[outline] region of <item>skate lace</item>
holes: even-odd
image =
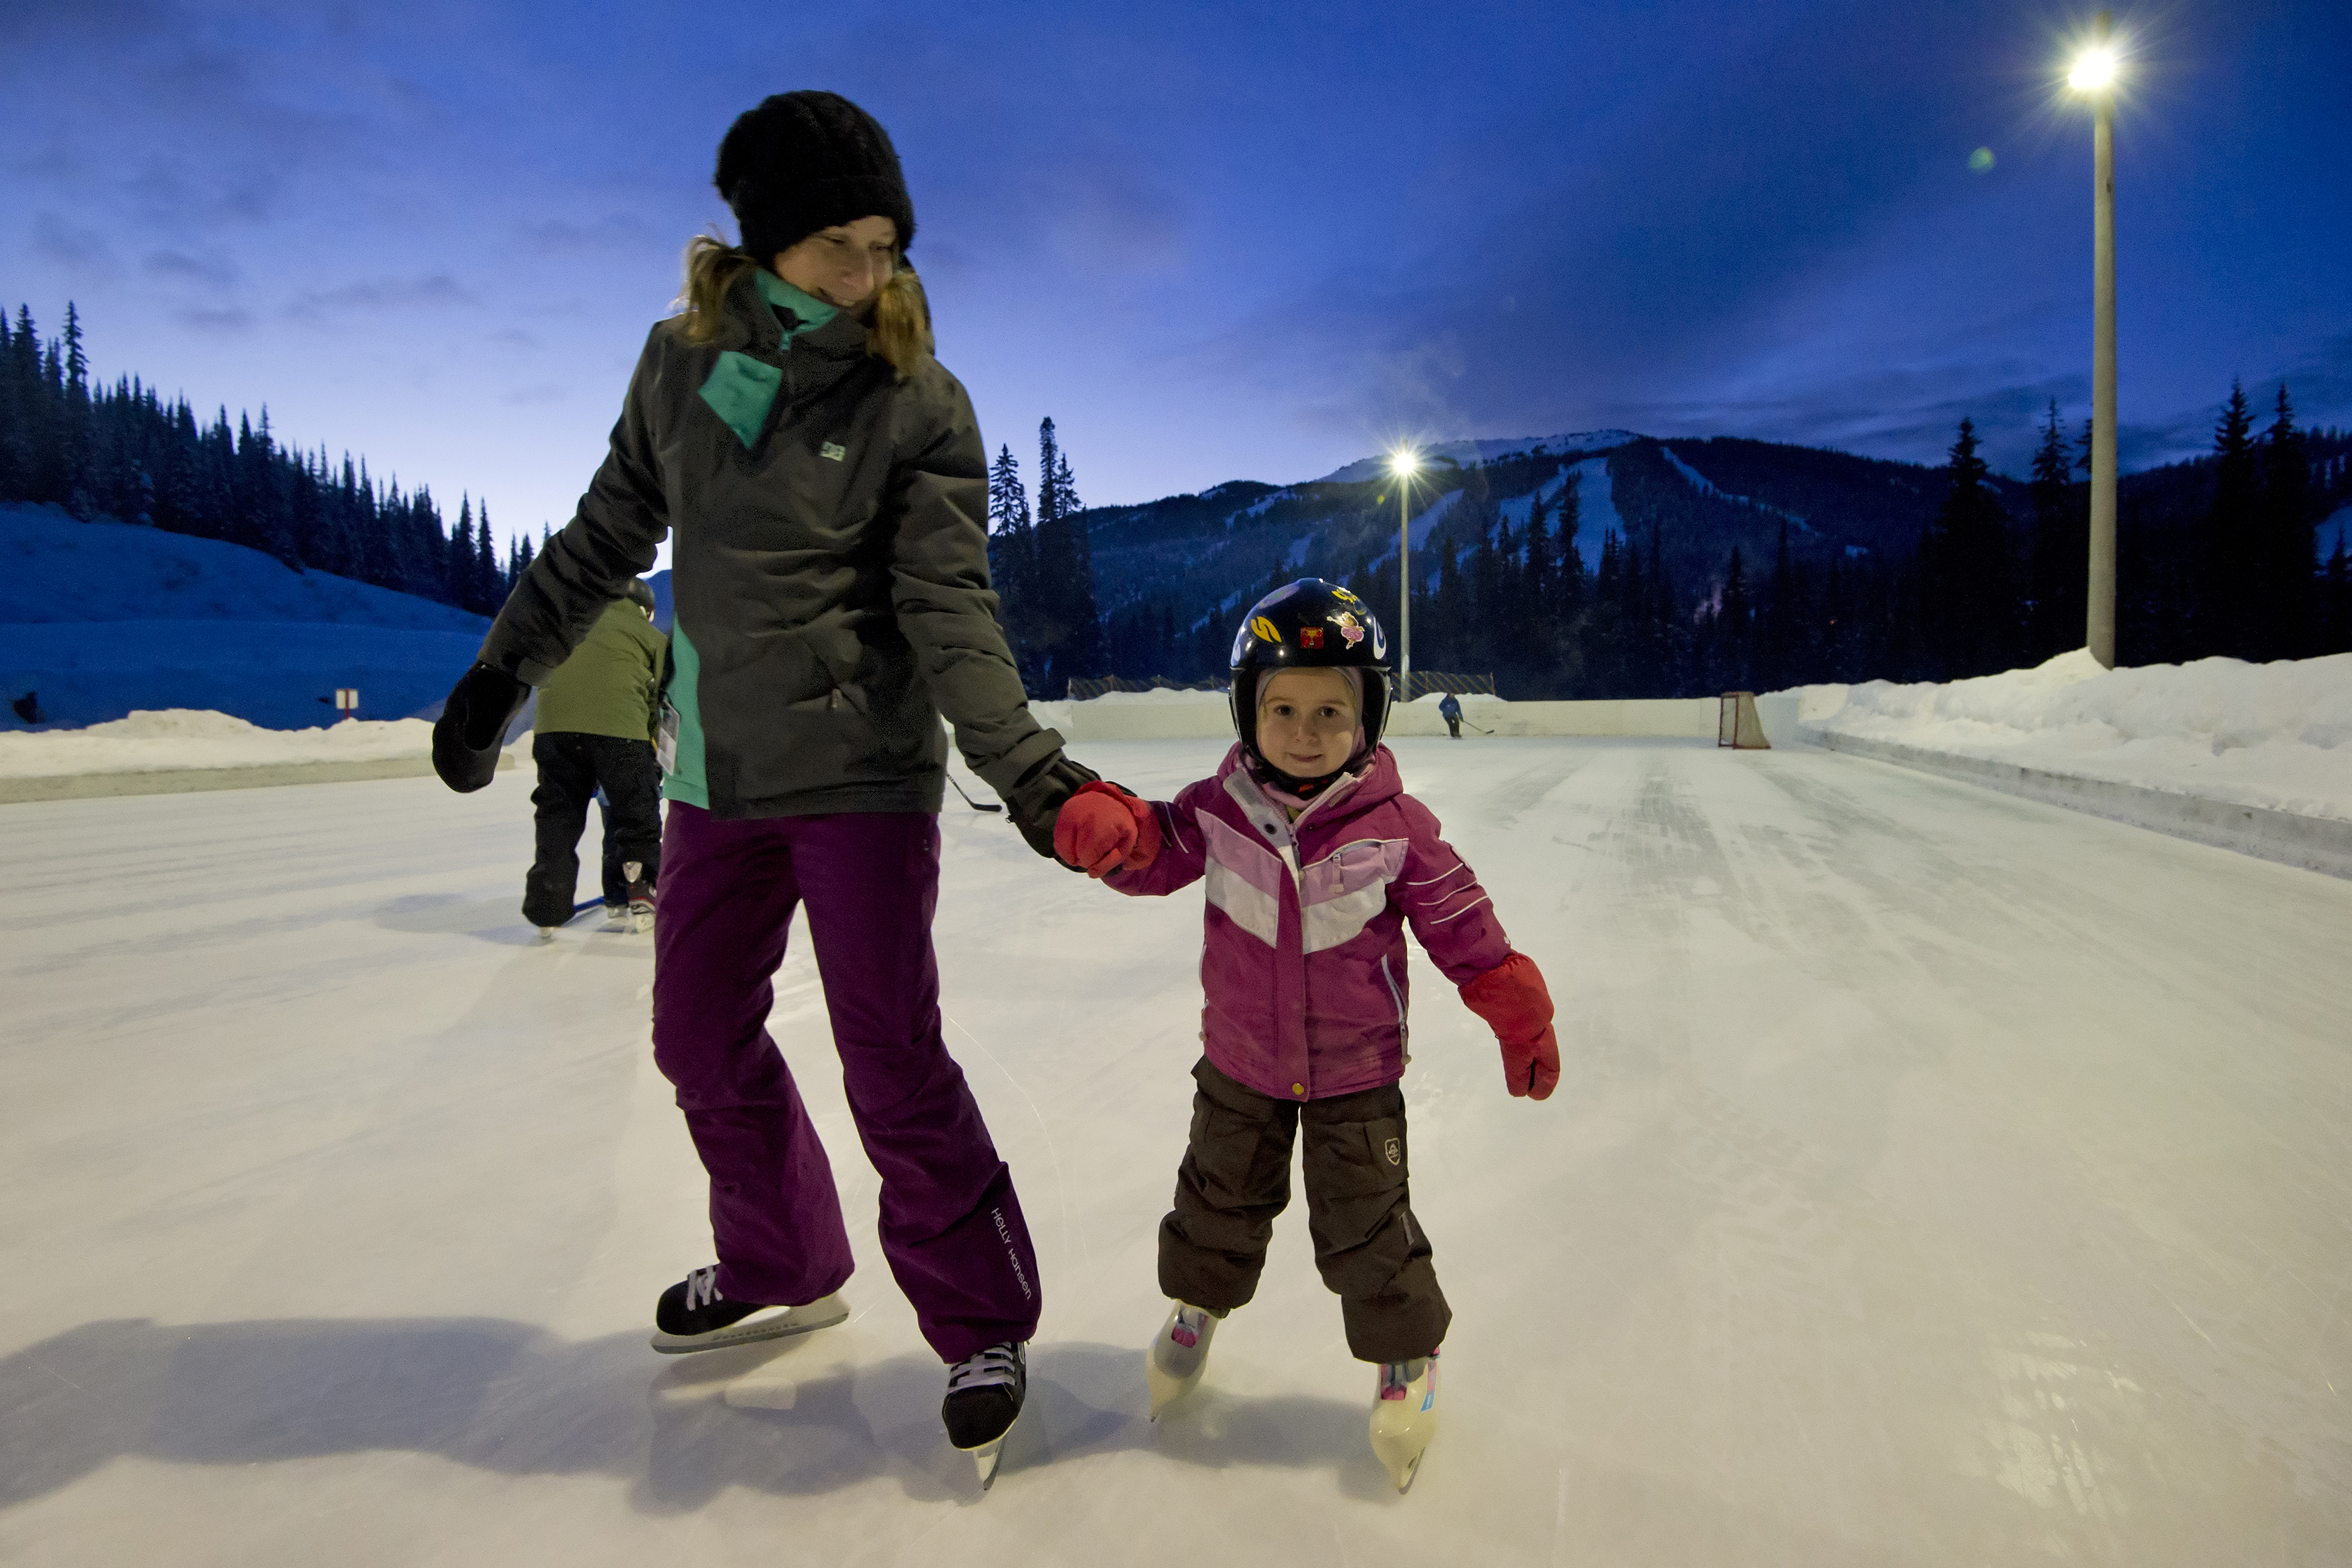
[[[1170,1336],[1174,1343],[1187,1349],[1195,1348],[1205,1331],[1211,1314],[1205,1311],[1180,1304],[1176,1309]]]
[[[995,1385],[1010,1385],[1017,1383],[1018,1354],[1015,1345],[1007,1343],[988,1347],[959,1364],[950,1372],[948,1393],[952,1394],[967,1389]]]
[[[1436,1357],[1433,1355],[1414,1361],[1384,1363],[1381,1364],[1380,1385],[1378,1397],[1382,1400],[1402,1400],[1408,1397],[1414,1367],[1424,1363],[1433,1363]]]
[[[693,1270],[687,1279],[686,1308],[690,1311],[710,1304],[723,1298],[716,1285],[716,1266]]]

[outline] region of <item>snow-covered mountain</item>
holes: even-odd
[[[1243,479],[1139,506],[1095,507],[1086,512],[1099,605],[1107,617],[1150,604],[1185,624],[1222,620],[1277,580],[1309,573],[1344,580],[1394,557],[1401,507],[1409,517],[1416,569],[1436,572],[1442,549],[1469,549],[1480,525],[1501,517],[1521,531],[1538,504],[1553,529],[1572,486],[1580,515],[1575,546],[1591,567],[1608,532],[1662,553],[1678,591],[1696,603],[1718,582],[1736,547],[1754,570],[1769,566],[1785,528],[1792,552],[1811,561],[1906,550],[1915,545],[1948,487],[1941,470],[1830,451],[1730,438],[1659,439],[1619,430],[1441,444],[1428,449],[1402,501],[1385,455],[1356,460],[1321,479],[1280,486]],[[2023,513],[2023,486],[1999,477],[1994,483],[2015,513]]]
[[[1622,430],[1605,430],[1507,440],[1464,440],[1442,443],[1416,449],[1422,461],[1443,461],[1464,466],[1490,464],[1512,457],[1548,455],[1559,457],[1601,454],[1643,438],[1634,433]],[[1318,483],[1353,483],[1378,479],[1389,474],[1392,454],[1383,454],[1355,461],[1324,476]]]

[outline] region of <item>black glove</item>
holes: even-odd
[[[472,792],[490,784],[495,775],[499,747],[508,727],[529,697],[530,688],[513,676],[478,662],[456,683],[433,729],[432,758],[436,773],[453,791]]]
[[[1062,804],[1086,784],[1097,780],[1100,776],[1058,751],[1029,770],[1004,798],[1012,819],[1026,841],[1040,855],[1064,864],[1055,854],[1054,841],[1055,821]]]

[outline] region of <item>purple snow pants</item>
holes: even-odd
[[[853,1271],[851,1250],[827,1156],[781,1053],[764,1027],[795,905],[803,904],[856,1128],[881,1178],[879,1231],[883,1252],[934,1351],[952,1363],[996,1343],[1031,1339],[1042,1299],[1034,1250],[1006,1165],[999,1157],[960,1068],[943,1045],[931,923],[937,901],[940,838],[936,817],[921,813],[852,813],[722,821],[689,803],[671,803],[663,845],[654,995],[654,1049],[709,1176],[719,1289],[730,1299],[800,1305],[840,1288]]]

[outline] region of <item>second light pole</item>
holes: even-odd
[[[1392,455],[1390,464],[1400,498],[1400,700],[1409,703],[1412,699],[1410,646],[1410,519],[1409,493],[1412,476],[1418,469],[1418,455],[1407,447]]]

